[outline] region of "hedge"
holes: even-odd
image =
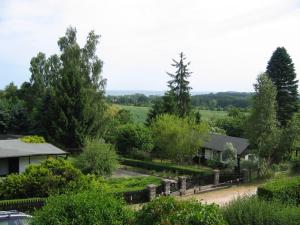
[[[260,198],[266,200],[276,200],[284,203],[300,205],[300,178],[299,176],[297,177],[296,177],[276,179],[266,183],[258,187],[257,193]]]
[[[43,207],[45,203],[46,199],[44,198],[30,198],[26,199],[22,199],[4,200],[0,201],[0,211],[17,210],[17,211],[26,212],[32,212],[36,209]]]
[[[145,161],[133,159],[124,158],[120,158],[120,163],[124,165],[142,168],[148,170],[154,170],[160,172],[166,171],[170,171],[178,174],[179,175],[183,175],[202,176],[208,176],[213,175],[213,171],[209,169],[201,169],[176,165],[164,163],[158,163]]]

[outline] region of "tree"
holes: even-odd
[[[278,120],[282,126],[286,126],[288,122],[292,117],[297,110],[298,98],[298,87],[297,83],[295,70],[294,65],[291,58],[284,47],[278,47],[274,52],[267,66],[267,70],[266,71],[272,81],[276,87],[277,91],[276,99],[278,107],[277,112]]]
[[[181,60],[177,61],[173,59],[173,64],[171,64],[172,66],[176,68],[176,70],[174,74],[170,73],[166,73],[172,78],[168,83],[168,88],[169,86],[170,90],[168,93],[170,96],[174,98],[177,113],[180,117],[184,117],[188,115],[190,111],[191,107],[190,103],[191,101],[190,93],[191,87],[189,86],[189,82],[187,79],[190,77],[191,73],[188,68],[191,62],[185,63],[186,58],[182,52],[179,55]]]
[[[104,143],[104,141],[100,140],[88,140],[86,143],[82,153],[79,156],[76,161],[77,166],[81,169],[82,172],[86,174],[89,173],[95,174],[99,176],[110,176],[117,167],[118,165],[118,157],[116,153],[113,145]]]
[[[266,159],[269,164],[272,160],[276,160],[280,154],[278,151],[279,137],[279,133],[278,122],[276,118],[276,87],[269,78],[267,74],[260,74],[257,79],[257,84],[254,85],[255,93],[253,100],[253,105],[248,122],[247,131],[247,135],[249,136],[252,147],[256,149],[256,152],[259,157]]]
[[[226,162],[228,168],[229,167],[230,169],[234,169],[237,164],[237,150],[236,150],[231,142],[227,143],[226,143],[224,147],[224,152],[222,154],[222,160]]]
[[[152,138],[151,133],[148,127],[145,126],[140,124],[126,124],[124,125],[119,127],[116,137],[116,145],[119,152],[123,154],[127,154],[131,152],[136,149],[144,151],[149,152],[152,150],[153,146],[153,142]]]
[[[151,125],[151,128],[153,136],[154,144],[158,152],[157,153],[158,156],[163,159],[169,159],[176,162],[190,162],[195,155],[202,144],[207,137],[208,131],[208,127],[205,123],[200,124],[196,124],[195,120],[189,120],[189,118],[181,118],[175,115],[164,114],[159,116],[155,119]]]
[[[99,36],[92,31],[89,34],[85,45],[82,49],[78,44],[76,38],[76,29],[71,27],[67,29],[65,36],[59,39],[58,43],[61,53],[59,57],[60,62],[56,62],[57,58],[53,56],[50,64],[54,67],[50,70],[55,76],[50,84],[50,87],[44,99],[41,108],[43,112],[41,119],[44,129],[47,133],[48,138],[61,145],[70,148],[79,148],[83,146],[84,140],[88,137],[92,138],[99,136],[103,132],[104,114],[106,107],[104,99],[104,88],[106,81],[100,75],[102,68],[102,61],[96,56],[96,47],[99,41]]]

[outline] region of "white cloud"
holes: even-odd
[[[16,77],[12,70],[11,78],[20,83],[29,77],[28,70],[30,58],[40,51],[51,54],[57,51],[56,43],[59,37],[63,35],[67,26],[72,25],[77,27],[79,41],[83,43],[88,32],[92,29],[102,35],[98,53],[105,63],[104,76],[108,78],[108,89],[143,89],[158,90],[165,89],[168,78],[165,72],[172,70],[170,66],[171,58],[176,58],[179,51],[184,51],[191,62],[191,67],[194,73],[191,81],[194,89],[200,91],[222,91],[227,90],[250,91],[258,73],[263,71],[270,56],[277,46],[285,46],[292,57],[298,71],[300,60],[299,32],[300,20],[299,1],[291,0],[254,0],[250,1],[230,0],[225,1],[219,0],[204,1],[200,0],[119,0],[83,1],[67,0],[63,1],[55,0],[29,0],[25,1],[7,0],[0,7],[0,62],[24,68],[24,75]],[[0,86],[6,85],[1,82]]]

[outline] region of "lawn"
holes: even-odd
[[[150,108],[151,107],[132,106],[122,105],[118,105],[119,108],[125,109],[131,112],[134,122],[140,123],[144,123],[146,121],[148,112],[149,112]],[[222,111],[204,110],[199,110],[203,120],[211,120],[216,119],[223,118],[227,116],[227,111]]]

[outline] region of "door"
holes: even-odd
[[[15,157],[16,158],[9,158],[8,160],[9,174],[14,173],[19,173],[19,158]]]

